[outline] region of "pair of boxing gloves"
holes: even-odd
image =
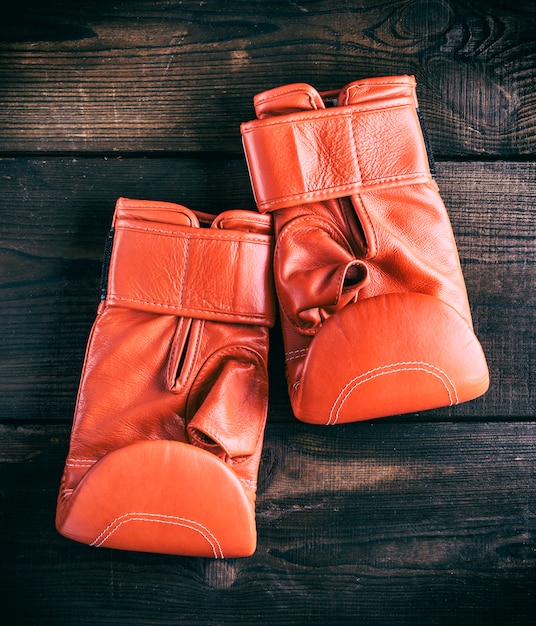
[[[258,212],[231,209],[215,217],[173,203],[119,199],[105,251],[101,300],[88,344],[67,457],[58,498],[56,525],[62,535],[93,546],[218,558],[248,556],[256,549],[255,495],[268,403],[267,359],[269,330],[279,309],[291,406],[297,419],[310,423],[333,425],[457,404],[484,394],[488,386],[488,370],[481,346],[474,333],[466,290],[451,225],[434,179],[433,162],[418,107],[413,76],[398,76],[355,81],[339,91],[320,93],[307,84],[293,84],[261,93],[254,100],[257,119],[240,126]]]

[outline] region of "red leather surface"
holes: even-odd
[[[268,282],[271,260],[271,243],[263,234],[218,228],[220,220],[216,219],[210,228],[200,228],[193,215],[191,225],[180,224],[163,228],[159,225],[140,221],[138,216],[131,217],[119,208],[114,219],[114,248],[119,251],[114,257],[119,267],[111,266],[107,303],[145,311],[237,323],[274,325],[275,309],[270,291],[272,287]],[[247,219],[248,212],[233,210],[232,215],[237,219]],[[147,261],[157,255],[157,264]],[[231,216],[227,215],[227,223]]]
[[[267,372],[268,328],[273,322],[275,307],[271,279],[272,238],[270,217],[251,212],[232,211],[213,219],[175,204],[119,199],[114,218],[114,238],[106,299],[102,302],[89,340],[77,401],[69,451],[59,493],[56,522],[60,534],[93,545],[125,549],[215,557],[246,556],[254,552],[256,540],[254,517],[256,482],[266,417],[268,390]],[[249,277],[258,284],[248,284],[248,268],[237,269],[241,280],[235,281],[231,259],[223,262],[217,242],[227,251],[238,251],[233,261],[249,267]],[[192,267],[188,267],[188,248],[201,242],[209,242]],[[190,294],[179,286],[192,272],[199,274],[190,278],[203,293]],[[188,316],[183,302],[196,302]],[[229,282],[235,292],[229,297]]]
[[[313,423],[332,424],[433,408],[469,400],[485,392],[489,383],[487,365],[480,345],[474,333],[468,299],[452,228],[430,168],[417,108],[414,77],[396,76],[355,81],[339,91],[320,94],[313,87],[300,83],[277,88],[254,97],[258,119],[241,125],[244,147],[258,209],[273,214],[276,239],[274,270],[286,354],[287,376],[293,410],[297,418]],[[395,364],[427,363],[419,369],[395,368]],[[402,294],[423,294],[429,298],[406,298]],[[347,398],[340,410],[333,408],[341,397]],[[441,335],[438,339],[426,326],[430,325]],[[445,383],[452,393],[445,395]]]
[[[292,388],[294,404],[301,407],[301,419],[314,422],[318,413],[326,416],[326,424],[331,425],[421,410],[423,406],[430,408],[455,405],[480,395],[488,388],[488,378],[482,351],[467,323],[452,307],[432,296],[414,293],[394,293],[366,299],[349,305],[328,319],[310,347],[299,379],[300,384]],[[365,329],[358,345],[350,339],[356,334],[356,328]]]
[[[420,134],[414,132],[416,98],[413,80],[401,77],[388,80],[353,83],[340,92],[337,99],[339,106],[324,109],[320,94],[313,94],[311,87],[302,84],[273,90],[255,97],[256,112],[262,120],[243,124],[241,128],[245,152],[249,163],[253,188],[258,207],[263,212],[294,206],[304,202],[320,201],[335,197],[347,196],[369,189],[400,181],[408,183],[425,182],[429,176],[427,159]],[[269,107],[274,107],[276,111],[295,111],[274,116]],[[400,140],[400,133],[404,138],[404,145]],[[315,106],[311,111],[306,105]],[[300,102],[304,109],[298,109]]]
[[[98,547],[220,558],[247,555],[255,550],[256,531],[253,502],[232,470],[214,455],[188,444],[169,440],[138,441],[108,453],[86,473],[75,491],[65,504],[61,532],[72,539]]]

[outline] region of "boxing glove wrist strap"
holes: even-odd
[[[136,225],[115,225],[105,301],[107,305],[125,307],[152,313],[176,315],[215,321],[271,326],[275,318],[275,304],[270,296],[271,286],[266,283],[271,274],[271,237],[261,234],[186,227],[168,227],[139,221]]]
[[[315,201],[323,201],[363,192],[374,186],[422,182],[431,179],[413,96],[397,97],[395,104],[378,105],[356,104],[288,114],[244,123],[241,128],[245,153],[257,206],[262,213]]]

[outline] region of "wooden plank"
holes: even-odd
[[[92,624],[167,625],[189,624],[366,624],[370,626],[531,625],[536,607],[536,423],[474,424],[391,424],[384,422],[323,428],[300,425],[269,425],[266,435],[257,505],[258,549],[251,558],[219,561],[92,548],[63,538],[54,530],[54,508],[69,437],[68,426],[0,426],[0,493],[2,497],[0,519],[4,541],[0,570],[0,593],[4,614],[17,616],[13,623],[64,626]]]
[[[232,207],[253,208],[249,180],[243,160],[176,158],[20,159],[0,159],[0,205],[3,217],[0,227],[0,271],[2,338],[0,345],[0,418],[5,419],[71,419],[86,341],[96,311],[103,244],[118,195],[182,202],[191,208],[216,212]],[[439,183],[455,230],[473,311],[475,327],[489,360],[492,383],[488,394],[470,403],[413,417],[421,419],[532,417],[536,414],[534,297],[535,291],[535,249],[536,165],[532,163],[438,163]],[[277,327],[272,334],[270,418],[292,420],[285,385],[280,334]]]
[[[536,127],[535,60],[536,7],[531,1],[505,3],[480,0],[456,5],[440,0],[423,2],[321,0],[313,3],[245,2],[142,0],[119,4],[110,0],[75,3],[62,0],[52,3],[13,3],[3,10],[0,31],[0,145],[4,154],[19,152],[208,151],[241,152],[239,123],[252,118],[252,97],[263,89],[294,82],[308,82],[320,90],[340,88],[358,78],[408,73],[418,77],[420,106],[427,119],[437,155],[508,155],[533,154]]]
[[[536,233],[534,227],[536,216],[536,165],[532,163],[518,164],[496,163],[468,164],[451,162],[439,164],[438,183],[452,221],[473,313],[475,328],[488,359],[491,378],[491,392],[474,403],[480,405],[484,415],[488,409],[494,414],[499,405],[504,416],[516,416],[536,413],[536,319],[535,315],[536,295]],[[452,415],[464,414],[464,407],[456,407]],[[514,344],[509,340],[515,336]]]

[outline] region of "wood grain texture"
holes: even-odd
[[[11,624],[47,626],[142,624],[154,625],[287,624],[445,625],[504,626],[532,624],[536,601],[536,454],[535,423],[513,424],[391,424],[382,422],[321,429],[300,424],[268,426],[261,466],[257,508],[259,546],[253,557],[220,561],[90,548],[58,536],[53,525],[56,496],[67,448],[68,427],[47,425],[30,427],[0,426],[0,437],[5,444],[0,451],[0,519],[4,542],[0,573],[3,614],[17,617]]]
[[[243,160],[177,158],[163,159],[104,159],[23,158],[0,160],[0,205],[5,208],[0,228],[0,287],[4,299],[0,311],[3,330],[0,343],[0,416],[4,419],[71,419],[86,342],[97,304],[103,244],[118,195],[180,202],[195,209],[217,212],[232,207],[253,208],[250,185]],[[489,392],[479,400],[413,417],[420,419],[534,417],[536,409],[534,341],[535,270],[536,166],[531,163],[465,163],[438,163],[438,180],[455,231],[477,331],[489,361],[492,382]],[[292,420],[285,385],[279,328],[273,331],[270,364],[271,395],[270,414],[272,420]]]
[[[418,0],[387,0],[278,2],[137,0],[121,4],[110,0],[44,3],[31,0],[5,7],[0,25],[0,149],[5,154],[24,152],[125,152],[178,151],[241,152],[239,124],[253,116],[252,96],[261,90],[291,82],[308,82],[320,89],[337,89],[358,78],[407,73],[417,76],[420,104],[430,127],[432,141],[438,155],[478,155],[511,156],[534,153],[536,130],[536,7],[533,2]]]
[[[4,541],[0,558],[0,621],[7,626],[178,626],[265,625],[438,626],[532,626],[536,612],[536,385],[535,332],[536,108],[536,4],[531,0],[315,0],[281,1],[107,0],[25,0],[3,7],[0,16],[0,528]],[[271,87],[301,80],[321,89],[338,88],[359,77],[413,73],[438,162],[438,182],[455,231],[477,332],[490,364],[491,386],[486,396],[457,407],[333,428],[305,426],[292,417],[284,380],[282,344],[278,326],[271,333],[269,419],[259,476],[257,515],[259,542],[257,552],[249,559],[211,560],[91,548],[62,538],[54,529],[55,508],[87,337],[96,312],[104,241],[118,196],[175,201],[213,214],[229,208],[255,208],[240,141],[239,124],[253,116],[252,95]]]

